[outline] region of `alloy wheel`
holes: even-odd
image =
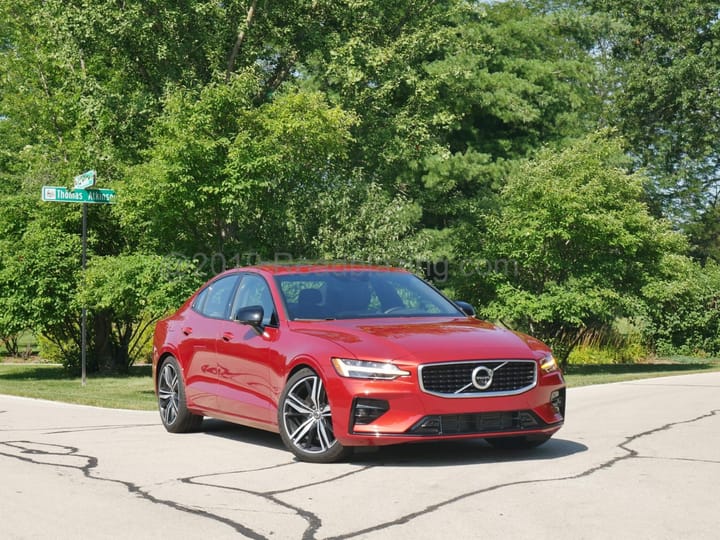
[[[282,413],[285,430],[288,438],[293,446],[305,453],[314,454],[325,454],[337,444],[333,430],[330,405],[321,379],[315,373],[305,376],[294,383],[287,392],[282,407]]]
[[[179,399],[179,377],[174,365],[170,362],[166,362],[162,368],[158,383],[158,394],[159,406],[161,417],[165,425],[172,425],[176,420],[178,415]]]

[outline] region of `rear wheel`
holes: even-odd
[[[548,441],[551,437],[550,435],[530,435],[526,436],[506,437],[487,438],[486,441],[492,446],[499,449],[510,450],[532,449],[541,445]]]
[[[196,431],[200,426],[204,418],[189,411],[186,404],[185,388],[178,362],[173,356],[165,358],[160,368],[158,379],[158,406],[162,422],[167,431],[175,433],[180,433]]]
[[[288,381],[281,395],[278,410],[278,420],[280,435],[287,448],[303,461],[318,463],[327,463],[340,460],[350,455],[353,449],[341,446],[335,437],[333,429],[331,409],[322,379],[312,370],[304,368],[292,376]]]

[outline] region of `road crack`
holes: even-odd
[[[162,505],[176,510],[216,521],[229,526],[239,533],[248,538],[259,540],[265,540],[264,536],[233,520],[201,509],[184,505],[171,500],[156,497],[132,482],[121,480],[96,476],[93,471],[97,468],[99,461],[95,456],[81,454],[77,447],[46,443],[40,443],[24,440],[17,441],[0,441],[0,448],[4,447],[17,451],[17,453],[12,453],[0,450],[0,455],[37,465],[41,465],[66,468],[79,471],[88,479],[112,483],[124,486],[129,493],[136,495],[150,503]],[[69,457],[78,458],[84,465],[75,465],[49,460],[53,458],[66,458]],[[38,456],[45,456],[46,460],[35,458]]]
[[[79,471],[88,479],[113,483],[123,486],[131,493],[153,504],[159,504],[175,510],[215,521],[228,526],[245,537],[258,540],[267,538],[260,533],[234,520],[204,509],[153,496],[149,491],[132,482],[99,476],[96,471],[99,461],[97,457],[81,453],[77,447],[24,440],[11,441],[0,441],[0,455],[38,465],[67,468]],[[611,468],[621,462],[631,459],[664,459],[693,462],[714,463],[719,461],[682,458],[643,456],[630,446],[637,440],[679,426],[695,423],[719,414],[720,408],[690,419],[670,423],[626,437],[617,447],[625,453],[576,474],[560,477],[522,480],[498,484],[460,494],[389,521],[329,538],[326,540],[342,540],[384,530],[407,523],[465,499],[506,488],[527,485],[577,480]],[[240,488],[207,481],[208,478],[278,469],[300,464],[294,461],[253,469],[231,471],[179,478],[173,480],[182,483],[238,492],[261,498],[274,505],[289,510],[306,521],[307,526],[302,536],[303,540],[315,540],[322,525],[321,516],[300,506],[283,501],[280,496],[294,491],[331,483],[344,478],[362,473],[379,465],[368,465],[322,480],[291,488],[263,491]],[[132,426],[93,426],[81,429],[54,431],[50,433],[69,433],[75,431],[114,429],[121,427],[146,427],[145,423]],[[67,463],[68,458],[78,459],[78,464]]]
[[[421,510],[409,513],[397,519],[348,533],[327,538],[326,540],[343,540],[370,533],[385,530],[395,526],[406,524],[412,520],[468,498],[510,487],[574,480],[587,477],[610,468],[623,461],[640,457],[638,452],[628,446],[640,438],[671,429],[677,426],[694,423],[719,414],[720,408],[690,419],[671,423],[627,437],[624,441],[616,446],[626,452],[626,455],[618,456],[580,473],[563,477],[543,479],[524,480],[499,484],[461,494],[446,500],[427,506]]]
[[[95,431],[125,429],[148,427],[157,427],[157,423],[150,423],[146,424],[130,424],[108,425],[73,427],[57,427],[51,428],[47,427],[33,428],[24,428],[0,429],[0,432],[8,433],[15,432],[40,432],[49,435],[60,434],[77,433]]]
[[[264,491],[257,491],[203,481],[198,479],[204,478],[250,472],[248,471],[233,471],[188,477],[179,479],[181,482],[189,484],[222,489],[248,494],[256,496],[276,505],[289,509],[307,521],[308,525],[302,537],[303,540],[315,540],[317,531],[321,528],[322,521],[319,516],[312,512],[286,502],[276,497],[279,495],[310,487],[331,483],[340,479],[364,472],[373,467],[369,465],[323,480],[291,488],[280,490]],[[266,469],[277,468],[287,464],[264,468]],[[297,464],[296,461],[290,464]]]

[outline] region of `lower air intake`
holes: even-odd
[[[415,435],[443,435],[478,434],[507,431],[516,431],[539,427],[545,424],[531,411],[512,411],[507,412],[470,413],[453,415],[435,415],[425,417],[415,424],[407,433]]]

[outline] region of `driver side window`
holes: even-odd
[[[206,317],[215,318],[226,318],[233,291],[238,281],[238,275],[232,275],[217,280],[211,284],[199,294],[193,306],[194,309]]]
[[[231,310],[232,318],[240,309],[252,306],[261,306],[263,309],[263,319],[262,324],[265,326],[277,326],[277,317],[274,305],[268,284],[262,277],[254,274],[246,274],[243,277],[236,294]]]

